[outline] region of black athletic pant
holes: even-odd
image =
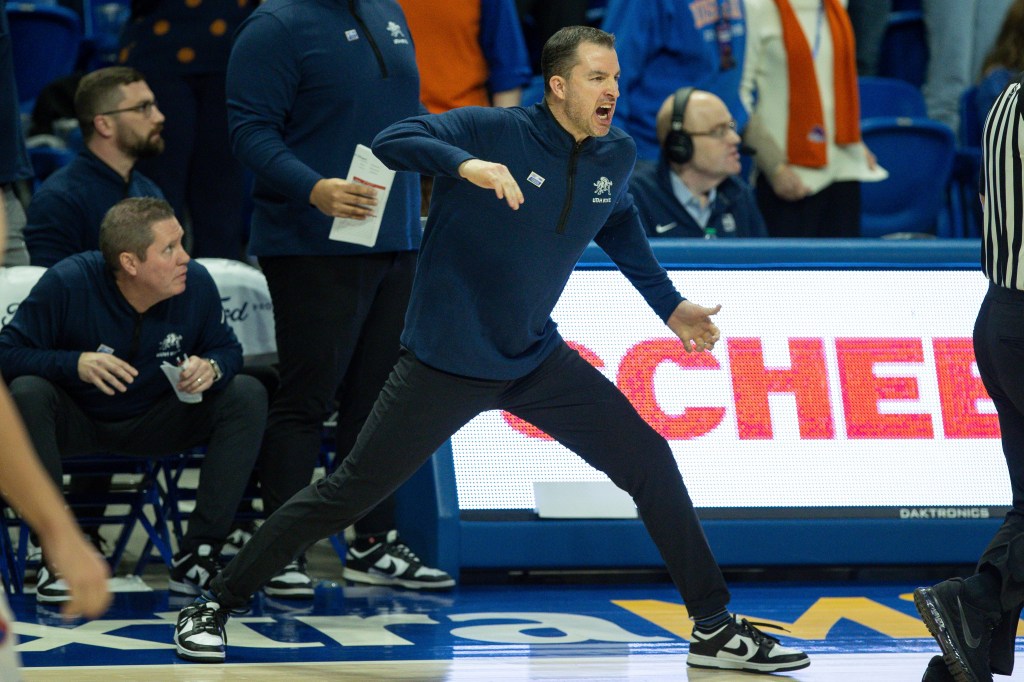
[[[136,417],[114,422],[102,422],[89,418],[65,391],[48,380],[35,376],[20,376],[11,382],[10,391],[26,425],[31,440],[44,467],[60,488],[62,479],[61,458],[104,452],[149,457],[169,456],[204,444],[206,448],[201,467],[195,508],[189,517],[187,532],[181,543],[180,551],[190,551],[200,544],[221,545],[228,534],[258,454],[266,419],[267,397],[265,388],[254,377],[237,375],[221,390],[203,392],[203,401],[193,404],[183,403],[170,391],[147,412]]]
[[[338,398],[337,455],[342,458],[350,451],[399,354],[401,334],[415,270],[416,252],[399,252],[346,256],[296,256],[259,258],[273,302],[280,377],[280,383],[272,399],[263,449],[256,469],[268,515],[311,481],[321,444],[323,423]],[[360,534],[385,532],[395,527],[393,498],[386,498],[356,526]]]
[[[1015,637],[1021,606],[1024,601],[1024,293],[991,284],[980,309],[974,329],[974,348],[981,378],[996,407],[1001,432],[1002,446],[1008,469],[1013,499],[1013,508],[979,560],[978,571],[995,569],[998,573],[1002,584],[1000,596],[1003,618],[993,634],[990,656],[991,668],[996,673],[1007,675],[1012,673]]]
[[[223,606],[239,607],[305,545],[344,529],[413,474],[447,438],[480,412],[502,408],[536,425],[598,469],[633,497],[642,519],[693,617],[714,615],[726,606],[730,598],[723,576],[711,552],[667,441],[644,421],[621,392],[596,369],[563,343],[536,370],[519,379],[506,381],[474,379],[442,372],[424,365],[406,350],[402,353],[352,451],[337,470],[328,477],[304,488],[267,520],[252,539],[213,582],[211,591]]]

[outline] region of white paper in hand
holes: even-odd
[[[375,245],[388,198],[396,172],[388,168],[374,156],[371,150],[360,143],[355,150],[350,168],[346,179],[351,182],[360,183],[378,190],[377,199],[378,203],[374,211],[374,215],[365,219],[335,218],[329,237],[329,239],[367,246]]]
[[[189,393],[178,388],[178,385],[182,371],[187,368],[187,364],[176,366],[164,361],[160,367],[170,383],[177,397],[181,402],[188,403],[198,403],[202,401],[202,393]]]

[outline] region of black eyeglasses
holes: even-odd
[[[737,125],[735,120],[730,120],[707,131],[693,132],[685,131],[692,137],[703,136],[707,136],[719,139],[726,137],[731,132],[735,132]]]
[[[146,118],[150,118],[157,107],[157,102],[154,100],[150,100],[131,107],[127,107],[99,113],[98,115],[110,115],[129,112],[133,112],[141,114]]]

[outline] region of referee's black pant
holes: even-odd
[[[994,672],[1006,675],[1012,674],[1015,637],[1024,596],[1024,292],[991,284],[980,309],[974,329],[974,348],[981,378],[996,408],[1001,432],[1002,445],[1008,469],[1013,498],[1012,509],[979,560],[978,571],[995,569],[999,574],[1002,586],[1000,595],[1003,617],[993,633],[989,664]]]
[[[352,451],[330,476],[305,487],[275,512],[213,582],[212,591],[222,606],[239,607],[304,546],[344,529],[413,474],[454,432],[482,411],[502,408],[542,429],[598,469],[631,496],[693,618],[711,615],[726,607],[730,597],[723,576],[711,552],[668,443],[643,420],[622,393],[596,369],[563,343],[531,373],[516,380],[481,380],[451,374],[428,367],[404,350],[382,391]]]

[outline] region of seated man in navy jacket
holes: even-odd
[[[98,70],[83,77],[76,91],[75,110],[86,146],[71,163],[48,177],[34,195],[28,208],[25,235],[31,264],[47,267],[72,254],[97,249],[100,225],[106,212],[119,201],[127,197],[163,197],[162,190],[152,181],[133,169],[139,159],[158,155],[165,149],[161,132],[165,120],[143,75],[135,69],[117,66]]]
[[[19,307],[12,320],[0,332],[0,367],[43,465],[58,485],[62,482],[62,458],[100,452],[152,457],[170,455],[206,444],[195,507],[171,569],[169,590],[191,595],[205,589],[219,569],[217,559],[259,452],[266,419],[267,393],[257,378],[236,374],[242,365],[242,348],[224,318],[220,296],[211,275],[182,248],[183,231],[169,204],[158,198],[129,198],[117,203],[106,215],[99,231],[100,250],[72,255],[46,271]],[[61,576],[44,565],[37,576],[37,601],[48,603],[67,601],[71,596]],[[180,369],[165,374],[164,363]]]
[[[735,128],[735,122],[723,101],[710,92],[684,87],[666,99],[656,117],[656,132],[662,150],[658,163],[639,161],[629,184],[648,236],[653,237],[767,237],[766,229],[751,189],[736,174],[740,172],[739,148],[741,139]]]

